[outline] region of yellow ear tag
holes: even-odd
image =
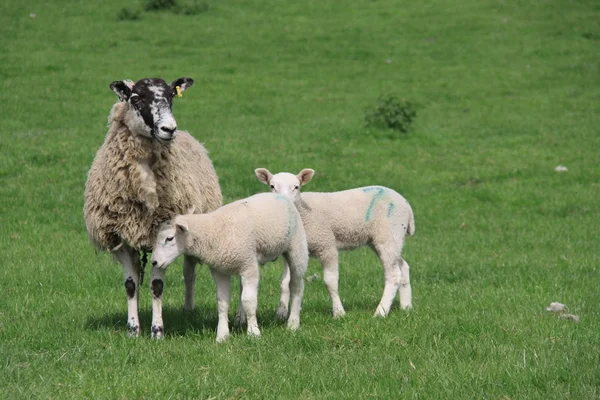
[[[182,95],[181,91],[180,86],[176,86],[176,89],[177,97],[181,98],[182,96]]]

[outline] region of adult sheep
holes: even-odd
[[[97,152],[89,172],[85,188],[84,216],[89,237],[97,249],[108,251],[123,265],[125,286],[128,302],[127,328],[130,336],[139,336],[138,295],[141,273],[140,251],[150,251],[154,244],[158,227],[175,216],[193,210],[199,214],[215,210],[223,203],[217,176],[206,149],[187,132],[177,130],[177,124],[172,112],[172,99],[193,84],[193,79],[182,77],[168,84],[162,79],[142,79],[135,83],[131,80],[115,81],[109,87],[118,95],[119,101],[113,105],[108,120],[109,129],[103,144]],[[185,257],[183,271],[185,283],[185,310],[191,310],[194,306],[194,291],[196,258]],[[153,276],[150,282],[153,299],[161,299],[164,285],[164,281]],[[152,337],[163,337],[163,322],[152,320]],[[161,303],[153,301],[153,307]]]

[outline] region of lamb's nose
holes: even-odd
[[[152,265],[154,268],[157,264],[157,261],[152,261]]]

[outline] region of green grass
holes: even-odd
[[[141,12],[137,21],[119,19],[121,9],[142,10],[142,3],[35,1],[0,4],[0,256],[0,398],[253,398],[600,399],[599,247],[600,227],[600,7],[597,1],[523,1],[395,2],[390,0],[324,1],[212,1],[204,12],[188,16],[167,11]],[[179,126],[189,131],[209,148],[227,202],[267,189],[252,175],[256,167],[292,171],[313,167],[317,174],[306,190],[328,191],[375,184],[394,187],[413,204],[418,234],[407,241],[404,256],[411,265],[415,309],[407,314],[395,307],[385,321],[371,318],[383,290],[383,273],[375,257],[365,249],[342,254],[340,291],[348,315],[341,321],[331,320],[329,300],[322,281],[307,282],[300,331],[291,334],[275,319],[281,264],[269,263],[262,270],[259,304],[260,340],[251,340],[238,329],[224,345],[215,344],[216,314],[215,287],[205,267],[198,272],[195,313],[184,315],[181,263],[169,267],[164,298],[166,339],[158,342],[149,339],[150,295],[147,288],[141,291],[140,313],[143,336],[134,340],[126,337],[126,303],[121,270],[106,254],[96,255],[87,238],[82,212],[86,173],[106,131],[106,117],[116,97],[107,87],[112,80],[155,76],[171,79],[190,75],[197,83],[173,107]],[[365,128],[364,115],[387,92],[420,105],[410,134]],[[543,310],[552,301],[561,301],[582,318],[579,324],[559,319]],[[307,275],[322,272],[312,260]],[[560,163],[570,168],[565,174],[552,170]]]

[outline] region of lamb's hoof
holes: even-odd
[[[158,340],[161,339],[163,339],[164,335],[164,328],[163,326],[159,326],[153,325],[151,329],[151,337]]]
[[[222,335],[217,335],[216,342],[218,343],[222,343],[226,341],[226,340],[229,336],[229,334],[224,334]]]
[[[288,316],[288,308],[282,303],[281,303],[278,308],[276,314],[277,319],[280,320],[285,320]]]
[[[343,308],[341,309],[334,309],[333,312],[333,318],[335,319],[339,319],[345,316],[346,314],[344,309]]]
[[[288,321],[287,326],[288,329],[292,331],[295,331],[299,329],[300,325],[300,321],[301,320],[293,318],[295,319],[290,318]]]
[[[247,335],[251,337],[259,338],[261,335],[259,328],[256,326],[254,327],[249,327],[247,331]]]
[[[138,337],[140,333],[140,329],[139,325],[129,325],[128,323],[127,327],[128,331],[128,336],[131,337]]]
[[[378,318],[384,318],[387,316],[387,312],[383,307],[379,306],[373,316],[373,317]]]
[[[408,310],[407,311],[412,309],[412,304],[410,303],[408,304],[401,304],[401,308],[404,310]]]

